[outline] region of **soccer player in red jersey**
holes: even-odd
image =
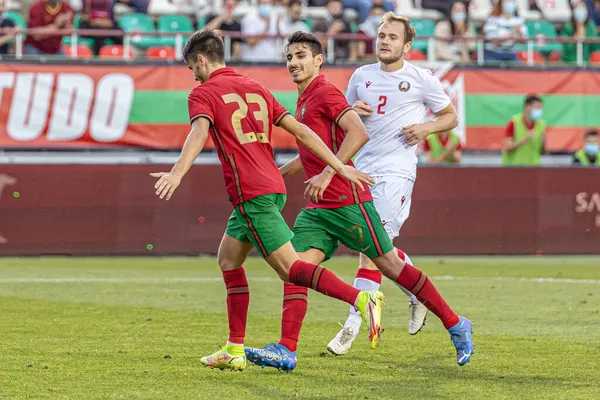
[[[205,144],[209,133],[216,145],[224,173],[227,191],[234,208],[218,251],[218,261],[227,289],[227,307],[229,326],[229,337],[226,345],[219,351],[201,359],[201,363],[212,368],[243,370],[246,365],[244,341],[249,300],[248,282],[242,265],[253,245],[284,281],[310,288],[355,306],[368,321],[374,330],[378,330],[383,304],[383,293],[376,291],[370,292],[360,291],[336,277],[333,273],[317,265],[300,260],[291,243],[292,233],[281,215],[286,196],[286,189],[281,175],[274,161],[273,150],[269,142],[272,124],[282,127],[342,176],[360,188],[372,182],[370,177],[341,162],[318,137],[315,133],[294,119],[266,88],[224,65],[224,42],[215,31],[203,30],[193,34],[184,47],[183,56],[200,85],[191,91],[188,100],[191,129],[178,160],[170,172],[151,173],[158,180],[155,185],[156,195],[169,200]]]
[[[462,324],[465,319],[456,315],[424,273],[406,262],[403,252],[395,249],[374,206],[369,187],[362,189],[353,183],[343,179],[305,148],[302,143],[298,143],[300,155],[279,169],[284,177],[303,170],[309,182],[304,195],[308,198],[308,206],[298,215],[293,230],[292,244],[302,260],[318,265],[333,256],[339,242],[368,256],[383,274],[398,285],[410,291],[440,319],[448,330],[459,353],[458,341],[468,341],[472,347],[470,324]],[[297,32],[289,37],[286,48],[287,66],[293,81],[297,84],[299,94],[295,117],[317,133],[343,163],[352,166],[351,158],[369,139],[365,126],[340,91],[320,74],[320,68],[323,62],[322,47],[317,37],[311,33]],[[246,355],[249,361],[257,365],[274,367],[283,370],[293,370],[296,364],[296,348],[303,319],[306,313],[308,291],[304,288],[285,282],[282,319],[282,335],[279,343],[268,345],[261,349],[246,348]],[[374,349],[378,344],[380,332],[371,329],[369,335]],[[458,356],[459,366],[469,362],[471,351]]]

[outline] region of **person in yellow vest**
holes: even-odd
[[[536,166],[540,165],[541,156],[545,151],[545,137],[546,123],[542,118],[543,114],[541,98],[535,95],[528,95],[525,100],[524,107],[524,111],[512,117],[507,126],[502,151],[502,164],[506,166]]]
[[[600,167],[600,158],[599,151],[600,149],[598,132],[594,129],[587,131],[584,135],[584,147],[576,152],[574,154],[573,164],[577,164],[583,166],[593,166]]]
[[[449,164],[458,163],[461,161],[462,151],[462,147],[460,139],[458,135],[451,131],[449,132],[445,132],[438,134],[429,135],[424,142],[424,151],[427,156],[428,162],[430,164]]]

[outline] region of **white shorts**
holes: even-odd
[[[374,205],[382,220],[382,223],[391,240],[398,236],[401,228],[409,216],[414,181],[400,176],[373,176],[375,183],[371,188]]]

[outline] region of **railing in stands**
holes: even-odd
[[[132,49],[136,46],[133,44],[134,38],[145,36],[150,37],[175,37],[175,59],[182,60],[182,51],[187,35],[161,32],[133,32],[125,33],[120,30],[101,30],[70,29],[66,30],[57,30],[56,35],[71,36],[71,58],[77,58],[78,45],[80,37],[123,37],[123,60],[129,60]],[[534,55],[536,43],[576,43],[576,66],[584,66],[589,62],[583,58],[583,44],[600,44],[600,38],[568,38],[564,37],[548,38],[533,37],[520,42],[527,44],[527,64],[532,66],[535,62]],[[427,61],[432,62],[437,61],[435,53],[435,45],[437,40],[450,42],[463,41],[476,41],[477,57],[474,61],[479,65],[484,65],[484,45],[486,41],[485,37],[481,36],[466,38],[461,37],[441,38],[433,36],[418,36],[414,40],[427,40]],[[319,38],[327,40],[326,57],[328,63],[335,63],[334,47],[336,41],[372,41],[376,38],[357,33],[329,35],[324,33],[315,33]],[[15,58],[20,59],[28,56],[23,53],[25,34],[47,33],[39,28],[34,28],[21,31],[15,38]],[[242,39],[250,37],[239,32],[232,32],[222,31],[225,44],[226,61],[230,61],[232,53],[232,39]],[[275,39],[277,48],[283,49],[286,37],[281,35],[257,35],[251,37]],[[279,60],[284,61],[283,52]],[[0,29],[1,34],[7,29]],[[41,56],[35,55],[36,60]]]

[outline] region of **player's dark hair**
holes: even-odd
[[[526,96],[524,104],[526,106],[528,106],[536,102],[542,102],[542,100],[539,96],[532,94]]]
[[[323,48],[321,43],[317,37],[313,34],[308,32],[297,31],[290,35],[288,39],[287,43],[285,47],[286,54],[292,44],[303,44],[310,48],[312,55],[315,56],[323,53]]]
[[[586,131],[584,135],[584,139],[587,139],[589,137],[597,137],[599,132],[594,129],[589,129],[591,130]]]
[[[302,7],[302,5],[303,5],[301,0],[290,0],[288,3],[287,7],[288,9],[294,7],[292,6],[298,5]]]
[[[190,36],[185,45],[183,51],[183,58],[186,62],[190,59],[196,60],[198,55],[201,54],[208,59],[209,63],[224,63],[225,57],[224,43],[220,35],[219,31],[203,29],[195,32]]]

